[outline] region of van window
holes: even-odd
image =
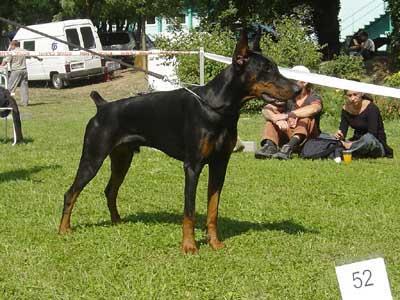
[[[66,29],[66,31],[67,41],[74,44],[79,45],[80,45],[79,35],[78,34],[77,29]],[[79,48],[77,47],[73,47],[72,45],[68,45],[70,51],[79,50]]]
[[[81,29],[80,27],[81,34],[83,39],[84,47],[90,49],[96,48],[96,46],[94,38],[91,27],[82,27]]]
[[[24,41],[23,45],[23,49],[30,51],[35,51],[35,41]]]
[[[102,46],[120,45],[124,44],[128,44],[131,40],[129,33],[125,32],[103,32],[105,33],[100,33],[99,36]]]

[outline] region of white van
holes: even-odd
[[[28,80],[50,80],[52,84],[55,88],[60,89],[67,85],[69,81],[82,78],[86,78],[103,75],[105,70],[102,64],[102,59],[98,56],[42,56],[42,61],[32,58],[27,59],[27,64]],[[96,51],[102,51],[102,46],[96,29],[90,20],[86,19],[76,19],[50,23],[27,26],[28,27],[44,33],[89,49]],[[22,28],[17,31],[14,40],[20,41],[20,48],[31,51],[80,51],[78,49],[37,34]]]

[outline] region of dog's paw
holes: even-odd
[[[225,244],[217,239],[213,239],[208,242],[210,246],[213,250],[217,250],[221,249],[225,247]]]
[[[116,225],[121,223],[122,221],[119,215],[113,215],[115,216],[111,216],[111,221],[113,225]]]
[[[61,236],[62,235],[68,234],[72,232],[72,229],[69,227],[64,227],[60,226],[58,232]]]
[[[198,253],[198,249],[196,245],[195,241],[191,241],[185,240],[187,241],[183,241],[181,247],[181,251],[185,254],[196,254]]]

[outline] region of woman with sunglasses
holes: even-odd
[[[378,107],[373,103],[372,98],[360,92],[352,91],[345,91],[346,100],[341,113],[341,120],[339,128],[335,135],[336,138],[342,141],[344,148],[350,150],[352,153],[353,157],[375,158],[382,157],[393,157],[393,150],[387,144],[383,121]],[[349,127],[354,128],[354,134],[352,138],[347,141],[345,140]]]

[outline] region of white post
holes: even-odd
[[[200,84],[201,86],[204,85],[205,81],[204,76],[204,62],[205,64],[204,48],[202,47],[200,47],[199,56],[199,65],[200,71],[199,69],[200,75]]]

